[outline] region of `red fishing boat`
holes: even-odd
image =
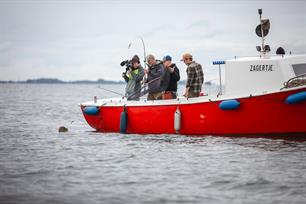
[[[143,99],[139,101],[128,101],[124,98],[102,99],[81,103],[81,109],[86,120],[91,127],[100,132],[114,132],[144,134],[173,134],[196,135],[253,135],[296,134],[306,135],[306,54],[299,55],[285,54],[283,49],[279,48],[276,55],[271,55],[269,46],[264,44],[264,37],[268,34],[270,23],[268,19],[262,19],[260,10],[260,22],[255,31],[262,39],[262,45],[256,47],[260,54],[253,57],[236,57],[230,60],[213,62],[218,66],[225,66],[225,90],[223,94],[220,83],[220,92],[216,95],[208,95],[189,99],[182,97],[176,99],[149,101]]]

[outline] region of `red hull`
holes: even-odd
[[[146,134],[175,134],[174,125],[174,113],[178,106],[181,112],[181,129],[178,134],[191,135],[231,135],[276,134],[299,133],[306,134],[306,101],[290,105],[285,103],[286,98],[290,95],[301,91],[305,91],[306,87],[302,89],[275,93],[258,96],[237,99],[240,103],[239,109],[225,111],[218,108],[221,101],[209,102],[202,102],[190,104],[171,105],[133,106],[127,107],[128,119],[127,133]],[[120,126],[120,115],[124,107],[111,107],[107,106],[101,108],[97,115],[88,115],[83,112],[85,118],[90,126],[101,132],[119,132]]]

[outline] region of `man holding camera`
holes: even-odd
[[[140,60],[138,56],[136,55],[134,55],[132,59],[124,64],[126,64],[127,68],[126,67],[126,72],[123,73],[122,76],[127,83],[126,88],[126,94],[127,100],[139,100],[140,96],[141,88],[141,82],[144,76],[144,70],[140,63]]]

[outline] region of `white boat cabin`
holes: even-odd
[[[300,55],[278,55],[270,56],[267,54],[263,56],[236,58],[231,60],[227,60],[225,66],[225,95],[229,96],[240,95],[261,94],[269,92],[279,91],[289,79],[306,74],[306,54]]]

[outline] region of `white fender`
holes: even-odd
[[[178,107],[177,108],[174,114],[174,128],[176,132],[176,133],[180,133],[179,132],[181,128],[181,113]]]

